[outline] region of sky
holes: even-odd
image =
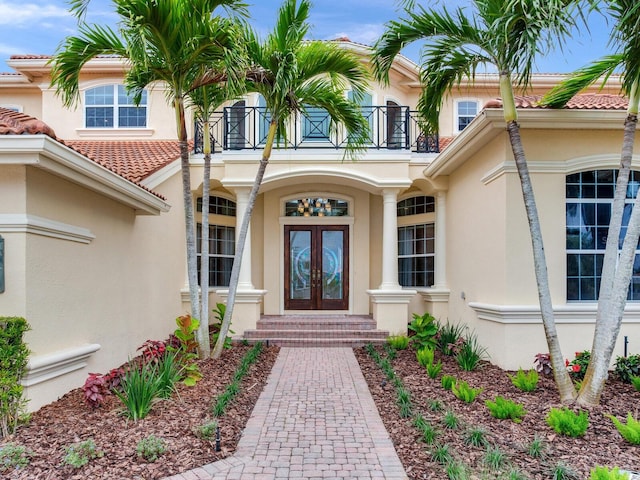
[[[69,14],[67,0],[0,0],[0,71],[8,72],[14,71],[4,62],[12,55],[31,54],[51,55],[66,37],[76,33],[77,20]],[[353,41],[370,45],[381,35],[387,22],[401,16],[395,0],[314,0],[310,20],[312,27],[310,34],[311,39],[329,40],[345,36]],[[606,22],[601,16],[594,14],[589,19],[589,28],[582,31],[576,31],[562,52],[558,51],[537,61],[537,71],[547,73],[560,73],[569,72],[607,53],[608,28]],[[281,0],[246,0],[250,5],[251,23],[258,32],[264,34],[272,28]],[[116,25],[117,20],[111,0],[91,0],[87,18],[88,23]],[[422,0],[423,5],[445,4],[448,8],[468,4],[468,0]],[[413,44],[402,52],[415,63],[419,61],[419,44]]]

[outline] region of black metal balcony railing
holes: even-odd
[[[373,106],[361,108],[370,126],[370,149],[407,150],[420,153],[439,153],[438,134],[423,134],[418,121],[418,113],[401,106]],[[270,121],[270,116],[264,107],[232,106],[215,113],[209,120],[209,131],[212,153],[228,150],[262,149],[265,143]],[[286,140],[277,138],[275,148],[299,149],[312,148],[340,149],[346,146],[348,138],[344,129],[331,128],[329,115],[323,110],[310,108],[305,114],[301,114],[291,123]],[[195,153],[203,153],[203,122],[197,122],[195,126],[195,136],[194,149]]]

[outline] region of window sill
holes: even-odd
[[[79,137],[85,137],[151,137],[155,132],[155,130],[151,128],[78,128],[76,131]]]

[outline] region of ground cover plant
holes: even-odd
[[[203,378],[191,388],[180,382],[176,385],[176,393],[166,400],[160,400],[153,407],[146,418],[134,422],[119,414],[122,404],[115,395],[107,394],[97,409],[86,403],[83,389],[79,388],[34,413],[29,423],[18,428],[17,432],[0,441],[0,452],[5,452],[0,463],[0,478],[14,480],[90,478],[105,480],[142,479],[159,479],[233,455],[242,431],[266,380],[277,355],[278,347],[264,347],[258,360],[249,367],[241,383],[240,391],[228,405],[223,416],[214,420],[211,414],[212,401],[231,383],[242,360],[252,346],[235,345],[230,349],[226,349],[221,358],[193,361]],[[93,438],[96,451],[103,455],[90,460],[83,466],[76,468],[64,461],[65,448]],[[141,454],[159,457],[154,461],[148,461],[137,453],[138,444],[151,436],[166,442],[166,451],[159,455],[161,441],[149,440],[141,444]],[[220,428],[221,450],[216,453],[215,444],[216,427]],[[13,465],[5,470],[4,465]]]
[[[623,438],[612,421],[605,414],[613,415],[620,420],[627,419],[628,412],[635,412],[640,396],[631,384],[622,382],[612,374],[604,393],[602,405],[589,409],[589,426],[583,436],[574,438],[558,434],[545,422],[551,408],[562,408],[552,378],[541,373],[534,392],[524,392],[514,385],[508,375],[514,376],[517,372],[506,372],[482,360],[475,371],[464,371],[458,365],[454,356],[445,356],[437,349],[435,360],[443,363],[442,376],[452,380],[452,386],[461,381],[484,389],[473,403],[462,402],[442,386],[441,379],[429,379],[412,350],[398,351],[395,359],[387,361],[396,378],[411,395],[413,418],[401,418],[396,403],[396,387],[390,382],[382,383],[387,377],[364,349],[356,349],[356,355],[383,420],[410,479],[438,478],[519,479],[537,480],[560,479],[589,479],[593,468],[599,465],[611,470],[615,467],[626,470],[639,470],[638,449]],[[520,423],[494,418],[485,404],[486,400],[494,401],[498,395],[522,407],[526,412]],[[383,364],[386,357],[383,348],[374,347]],[[456,423],[455,428],[446,428],[445,422]],[[502,464],[499,470],[491,470],[496,463]],[[543,357],[540,366],[545,366]]]

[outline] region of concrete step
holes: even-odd
[[[319,348],[328,348],[345,347],[352,348],[365,346],[370,343],[375,344],[383,344],[386,339],[352,338],[330,338],[326,339],[314,338],[276,338],[265,339],[245,339],[248,343],[253,344],[262,341],[270,345],[274,345],[282,347]]]
[[[356,330],[376,330],[376,323],[371,317],[367,316],[335,315],[315,316],[289,315],[287,316],[264,316],[259,319],[257,323],[257,329],[262,330]]]
[[[276,337],[289,339],[290,338],[332,339],[352,338],[375,339],[385,340],[389,335],[389,331],[377,330],[372,330],[320,329],[315,330],[285,329],[280,329],[276,330],[270,329],[257,329],[255,330],[246,330],[244,334],[244,338],[249,339],[268,339]]]

